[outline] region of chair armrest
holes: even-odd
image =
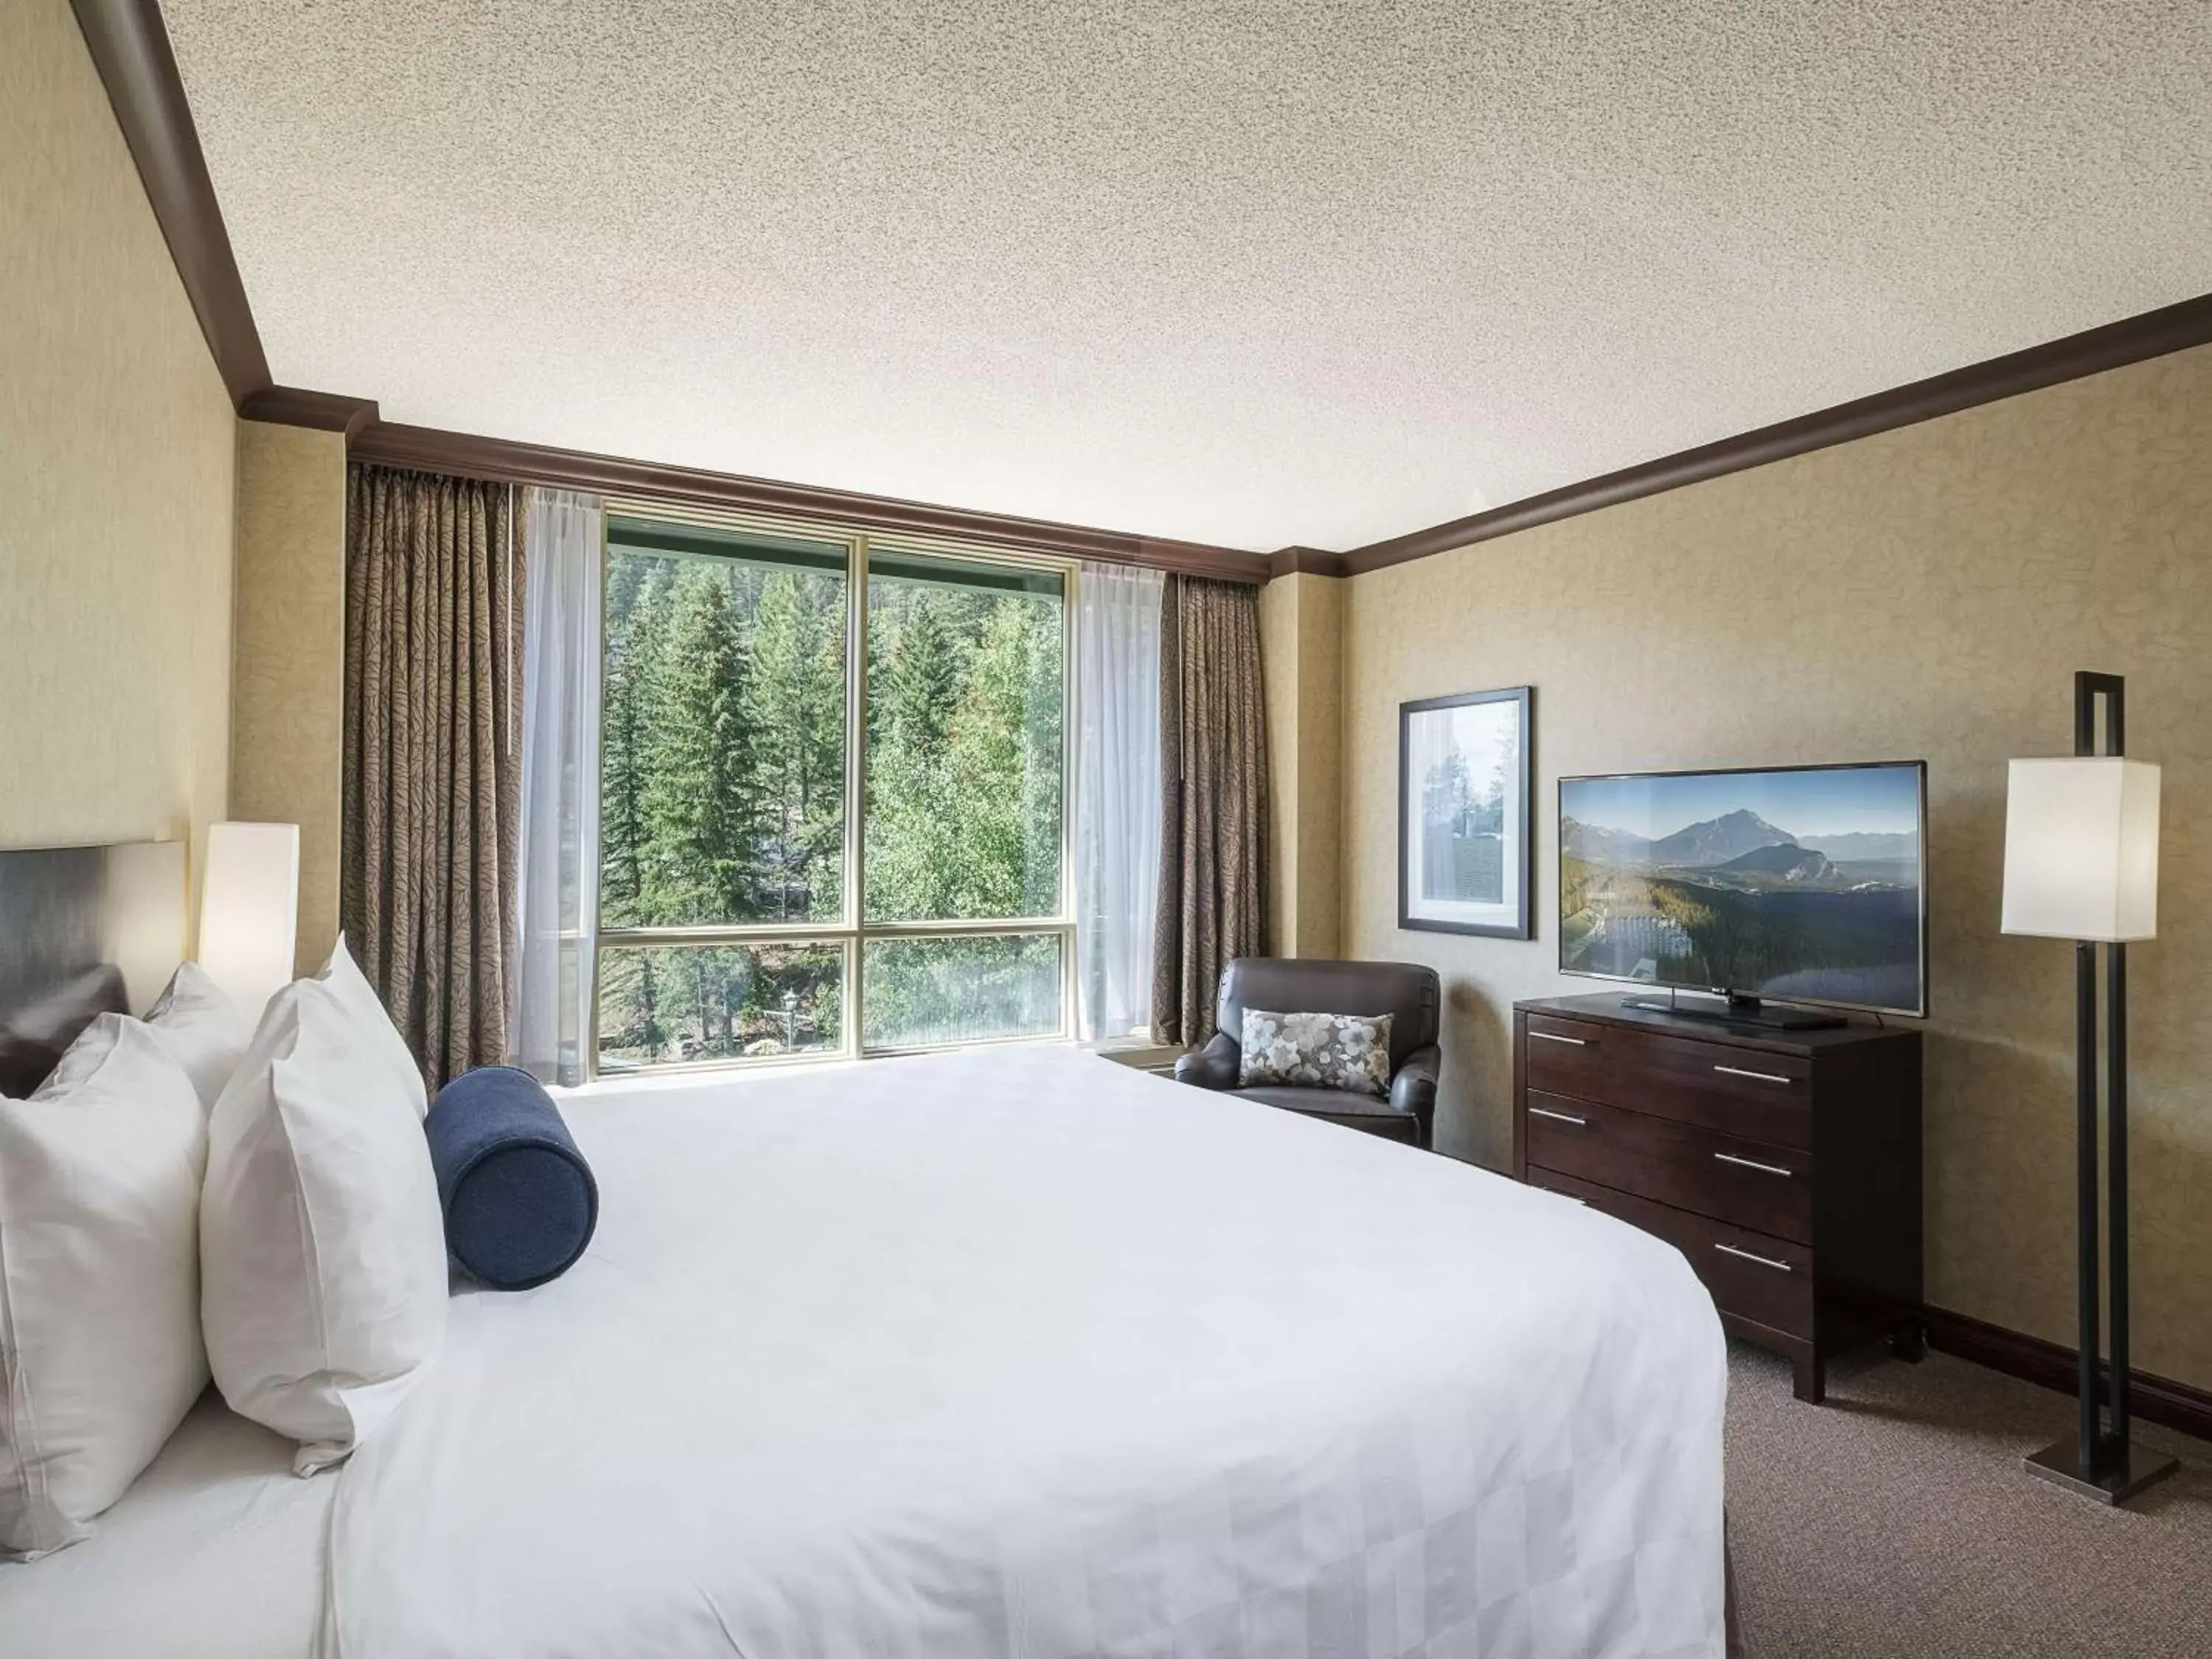
[[[1174,1073],[1178,1081],[1217,1091],[1234,1089],[1240,1074],[1241,1045],[1225,1032],[1217,1031],[1206,1045],[1177,1059]]]
[[[1440,1046],[1432,1043],[1412,1053],[1391,1080],[1390,1100],[1394,1109],[1413,1115],[1420,1127],[1420,1144],[1425,1147],[1431,1145],[1437,1075],[1441,1061]]]

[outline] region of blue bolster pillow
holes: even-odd
[[[498,1290],[524,1290],[555,1279],[580,1257],[596,1227],[597,1184],[544,1085],[526,1071],[487,1066],[457,1077],[441,1090],[425,1124],[451,1255],[479,1279]]]

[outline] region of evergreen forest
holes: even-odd
[[[840,1048],[848,999],[842,943],[847,807],[847,574],[818,559],[714,556],[615,546],[607,562],[600,767],[600,926],[610,928],[824,923],[822,941],[607,946],[599,952],[598,1023],[602,1067]],[[1060,911],[1065,598],[1056,574],[930,562],[903,554],[872,570],[868,583],[865,919],[871,923],[1050,916]],[[1048,934],[867,940],[862,946],[862,1038],[868,1047],[899,1047],[1058,1029],[1060,1020],[1060,939]]]

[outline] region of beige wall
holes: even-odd
[[[231,811],[239,818],[295,823],[301,826],[298,967],[310,973],[328,957],[338,929],[346,449],[343,434],[241,421],[238,426],[237,591],[232,695]]]
[[[66,0],[22,0],[9,6],[0,51],[0,845],[54,844],[186,835],[226,812],[235,425],[233,413]]]
[[[1427,961],[1447,976],[1449,1012],[1440,1140],[1449,1150],[1497,1165],[1510,1154],[1508,1018],[1516,998],[1605,988],[1556,975],[1554,781],[1564,773],[1923,757],[1929,763],[1932,1006],[1926,1057],[1927,1291],[1935,1304],[2063,1342],[2074,1334],[2071,951],[2062,943],[2002,936],[1997,929],[2006,759],[2070,750],[2070,672],[2089,667],[2128,677],[2130,751],[2166,767],[2161,938],[2131,952],[2136,1364],[2154,1371],[2212,1386],[2212,1019],[2203,1000],[2212,962],[2212,347],[2142,364],[1350,580],[1345,720],[1345,943],[1352,954]],[[1537,687],[1537,939],[1516,943],[1402,932],[1395,927],[1396,709],[1401,700],[1527,683]]]
[[[1269,898],[1270,951],[1284,957],[1329,957],[1339,953],[1340,899],[1341,708],[1345,583],[1332,578],[1302,573],[1271,581],[1261,589],[1260,603],[1263,683],[1267,703],[1270,794]]]

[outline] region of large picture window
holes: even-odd
[[[1073,927],[1068,871],[1069,640],[1074,571],[1071,565],[829,531],[803,533],[612,509],[606,515],[600,771],[599,925],[593,1048],[600,1071],[854,1054],[1063,1033],[1068,1029]]]

